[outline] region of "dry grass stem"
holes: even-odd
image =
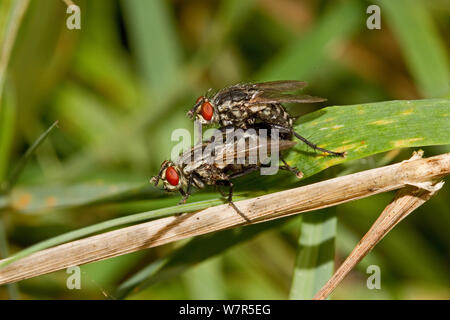
[[[315,300],[322,300],[327,298],[354,267],[373,249],[378,242],[402,220],[417,208],[430,199],[435,193],[441,189],[444,183],[443,181],[434,184],[430,181],[411,184],[399,190],[392,201],[383,211],[373,225],[330,279],[313,298]],[[415,154],[411,160],[420,158],[422,154]]]
[[[247,224],[246,220],[228,205],[224,204],[194,213],[160,219],[112,231],[64,244],[38,252],[8,265],[0,270],[0,284],[14,282],[73,266],[109,258],[191,237],[222,230]],[[245,214],[251,223],[257,223],[298,213],[310,211],[332,206],[384,192],[439,179],[450,173],[450,153],[424,159],[416,159],[332,179],[313,184],[237,202],[237,207]]]

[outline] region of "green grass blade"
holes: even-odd
[[[8,166],[11,149],[13,143],[16,118],[16,108],[15,101],[13,101],[12,95],[6,94],[3,99],[3,106],[0,110],[0,186],[5,179]],[[0,104],[2,103],[0,99]]]
[[[332,45],[343,38],[349,37],[361,27],[362,23],[362,16],[361,12],[364,12],[359,3],[355,1],[345,1],[329,9],[323,16],[316,27],[301,38],[285,49],[261,70],[256,77],[256,79],[268,79],[272,80],[279,79],[304,79],[314,73],[332,49]]]
[[[16,118],[16,109],[14,101],[12,101],[12,96],[7,93],[3,99],[4,103],[2,108],[0,108],[0,195],[2,192],[1,187],[6,174],[10,152],[14,137],[14,130]],[[0,198],[0,258],[6,258],[9,254],[9,243],[4,224],[4,219],[2,215],[2,206]],[[10,300],[16,300],[20,299],[19,290],[17,284],[7,284],[7,290]],[[0,104],[2,103],[2,99],[0,96]]]
[[[9,196],[9,202],[11,208],[22,213],[37,213],[54,209],[69,208],[88,205],[102,202],[118,200],[138,194],[140,192],[148,194],[152,191],[158,194],[163,194],[158,189],[153,189],[149,184],[135,183],[111,183],[94,182],[90,183],[76,184],[67,186],[55,185],[56,186],[38,187],[14,188]]]
[[[9,254],[8,241],[2,217],[0,217],[0,259],[2,258],[6,258]],[[16,283],[10,283],[12,284],[7,284],[7,286],[8,294],[11,300],[17,300],[20,298],[19,293],[18,287]]]
[[[328,156],[317,153],[304,144],[299,142],[289,157],[290,163],[300,168],[306,177],[314,174],[327,168],[340,163],[365,157],[394,149],[409,147],[450,144],[450,99],[424,99],[426,100],[402,101],[390,101],[357,105],[328,107],[306,115],[300,118],[295,130],[302,135],[322,147],[336,151],[347,152],[346,158]]]
[[[1,34],[2,41],[0,49],[0,108],[1,106],[1,100],[3,92],[6,75],[6,73],[11,55],[14,45],[16,37],[18,31],[23,17],[28,7],[29,0],[17,0],[14,4],[10,11],[10,15],[7,23],[7,27],[4,34]],[[4,25],[3,21],[0,25]]]
[[[335,250],[335,242],[337,218],[333,209],[330,209],[319,212],[307,213],[302,216],[301,232],[298,243],[298,250],[289,299],[311,299],[314,295],[326,282],[333,274]]]
[[[12,186],[14,186],[27,163],[38,147],[44,142],[47,137],[51,132],[57,125],[59,121],[55,121],[27,150],[12,171],[5,184],[4,190],[10,190]]]
[[[31,246],[13,255],[6,261],[0,262],[0,268],[29,255],[35,252],[86,236],[119,226],[165,217],[183,212],[190,212],[199,210],[213,206],[223,204],[223,200],[218,199],[216,200],[210,200],[191,204],[187,204],[160,209],[140,213],[114,219],[106,221],[83,228],[79,229],[54,237]]]
[[[450,81],[450,68],[444,44],[440,37],[432,18],[423,2],[415,0],[398,0],[394,1],[384,0],[380,2],[382,16],[385,11],[387,21],[392,28],[402,48],[408,66],[418,86],[424,97],[440,97],[448,93],[450,89],[449,85]]]
[[[178,74],[180,46],[174,28],[174,24],[170,16],[167,1],[157,0],[150,1],[144,0],[125,1],[122,4],[125,10],[128,29],[128,33],[137,56],[138,63],[149,88],[162,90],[164,92],[173,84]]]

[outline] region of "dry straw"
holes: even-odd
[[[69,267],[105,259],[187,238],[243,225],[248,223],[228,205],[218,205],[198,212],[164,218],[108,232],[79,240],[74,241],[41,251],[14,262],[0,269],[0,284],[15,282]],[[450,173],[450,153],[423,159],[418,157],[414,159],[383,167],[336,178],[313,184],[242,201],[236,202],[237,207],[249,218],[251,224],[332,206],[380,193],[403,188],[407,186],[419,186],[424,183],[436,181]]]

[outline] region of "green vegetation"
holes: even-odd
[[[325,97],[329,101],[320,105],[288,105],[291,114],[300,115],[295,129],[323,148],[348,152],[345,159],[324,156],[299,143],[288,155],[289,163],[301,169],[307,179],[298,181],[286,173],[263,177],[256,173],[236,181],[236,199],[254,196],[404,160],[420,146],[428,156],[449,151],[450,135],[449,64],[444,35],[449,32],[444,2],[404,0],[395,2],[381,1],[382,30],[368,30],[365,25],[367,2],[355,1],[336,2],[238,1],[207,2],[74,0],[81,8],[82,30],[67,30],[65,2],[54,0],[43,6],[31,0],[22,21],[16,15],[29,1],[4,1],[0,5],[0,53],[15,23],[20,24],[4,79],[0,79],[0,219],[0,257],[11,254],[18,258],[36,250],[133,223],[223,203],[212,188],[195,193],[184,207],[176,206],[180,195],[168,195],[147,183],[176,143],[170,141],[173,128],[194,129],[185,112],[205,90],[239,82],[285,79],[308,80],[307,93]],[[342,262],[393,196],[392,192],[307,214],[300,216],[215,233],[82,266],[83,290],[67,290],[65,270],[19,282],[18,286],[0,287],[0,298],[77,298],[98,299],[107,298],[174,299],[184,298],[265,299],[310,298],[331,275],[335,261]],[[448,263],[448,189],[445,185],[438,195],[393,230],[337,289],[334,298],[374,299],[449,298]],[[382,271],[382,290],[370,290],[365,287],[367,265],[378,264]],[[51,127],[58,119],[58,128]]]

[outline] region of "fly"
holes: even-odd
[[[208,185],[215,185],[222,196],[226,197],[228,202],[244,219],[248,220],[239,210],[232,201],[233,187],[232,180],[257,170],[261,167],[266,166],[260,156],[261,147],[266,149],[268,155],[274,150],[283,151],[291,148],[297,143],[292,141],[283,139],[275,139],[262,135],[252,128],[244,131],[238,139],[226,139],[225,143],[219,144],[213,139],[197,145],[182,154],[174,161],[166,160],[161,165],[158,175],[151,178],[150,182],[156,186],[162,180],[164,190],[171,192],[179,191],[182,196],[180,204],[185,203],[192,191],[193,187],[200,189]],[[280,157],[284,165],[278,168],[290,171],[301,179],[302,173],[295,168],[291,167]],[[229,187],[228,196],[222,192],[221,187]],[[225,137],[225,132],[220,132],[221,137]]]
[[[303,81],[289,80],[278,81],[259,83],[238,84],[224,88],[214,94],[199,97],[194,106],[186,115],[190,118],[195,118],[203,124],[218,124],[222,127],[232,127],[245,129],[256,123],[264,123],[288,135],[294,135],[300,140],[315,150],[337,156],[344,157],[346,153],[332,151],[319,147],[294,131],[293,126],[295,119],[286,110],[282,103],[313,103],[326,101],[326,99],[307,95],[288,93],[305,88],[307,83]]]

